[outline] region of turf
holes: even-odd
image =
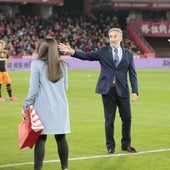
[[[115,127],[116,150],[119,156],[107,157],[107,152],[105,147],[104,122],[103,110],[101,100],[101,96],[95,93],[95,88],[98,77],[99,70],[69,70],[69,84],[68,97],[70,110],[71,134],[67,135],[70,153],[69,158],[76,158],[69,161],[69,170],[169,170],[170,163],[170,131],[169,133],[170,125],[170,69],[143,69],[137,70],[139,82],[139,93],[138,100],[132,104],[132,145],[142,154],[125,154],[120,150],[121,126],[119,115],[117,112]],[[29,71],[11,71],[10,73],[12,81],[13,95],[19,98],[19,101],[13,102],[6,100],[8,98],[4,84],[2,89],[2,93],[6,101],[0,103],[0,128],[1,132],[0,139],[0,169],[9,170],[33,170],[33,150],[20,151],[18,147],[18,141],[17,128],[18,124],[21,120],[21,106],[27,94],[29,83]],[[44,166],[44,170],[60,169],[60,164],[58,161],[57,148],[53,136],[49,136],[46,145],[46,153]],[[101,158],[90,158],[77,160],[77,158],[83,157],[90,157],[92,156],[101,156]],[[152,151],[160,150],[165,149],[163,152],[147,152]]]

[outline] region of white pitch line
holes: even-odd
[[[109,155],[100,155],[88,156],[73,158],[69,158],[69,161],[75,161],[79,160],[94,159],[101,158],[114,157],[127,156],[140,155],[144,154],[153,153],[165,152],[170,151],[170,148],[165,149],[153,150],[147,151],[143,151],[135,153],[129,154],[131,153],[124,153]],[[4,165],[0,165],[0,168],[11,167],[20,166],[27,165],[31,165],[34,163],[32,162],[25,162],[25,163],[9,164]],[[45,161],[43,162],[45,163],[60,162],[60,160],[47,160]]]

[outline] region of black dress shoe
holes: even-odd
[[[125,151],[129,152],[130,153],[137,153],[136,149],[130,146],[126,146],[128,147],[122,147],[122,150]]]
[[[108,148],[108,154],[116,154],[115,149],[111,148]]]

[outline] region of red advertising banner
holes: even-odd
[[[140,21],[133,20],[129,23],[133,25],[131,26],[135,26],[138,31],[144,36],[153,37],[170,37],[170,22],[166,21],[155,22],[141,21]]]
[[[154,9],[170,9],[170,2],[155,2],[151,1],[151,2],[148,1],[144,2],[132,2],[132,0],[125,0],[127,1],[119,0],[107,0],[107,2],[104,0],[99,1],[95,0],[91,0],[91,4],[93,8],[95,8],[100,9],[104,7],[112,9],[123,9],[121,10],[126,9],[149,9],[147,10]]]
[[[150,8],[151,4],[148,2],[113,2],[112,7],[112,8],[121,9],[141,9]]]
[[[170,9],[170,2],[113,2],[112,4],[112,8],[125,9]]]
[[[23,2],[30,3],[47,3],[54,4],[63,5],[64,4],[64,0],[23,0],[25,1],[21,0],[0,0],[0,2],[16,2],[25,3]]]

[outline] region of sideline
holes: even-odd
[[[135,153],[124,153],[109,155],[100,155],[88,156],[73,158],[69,158],[69,162],[70,161],[84,160],[91,159],[103,158],[112,157],[128,156],[132,156],[146,154],[153,153],[166,152],[170,151],[170,148],[168,148],[166,149],[153,150],[147,151],[143,151]],[[4,165],[0,165],[0,168],[13,167],[27,165],[31,165],[34,163],[32,162],[27,162],[23,163],[9,164]],[[44,163],[60,162],[60,160],[45,160]]]

